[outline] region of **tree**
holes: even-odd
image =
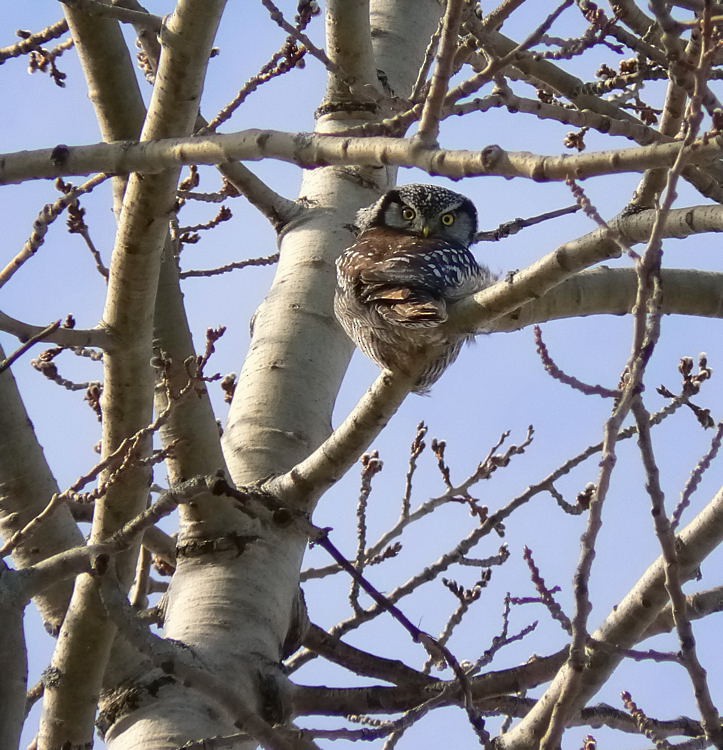
[[[585,0],[554,5],[507,0],[494,9],[459,0],[304,2],[282,11],[270,1],[225,9],[221,0],[179,0],[163,18],[132,1],[63,0],[63,19],[49,26],[55,5],[16,8],[34,27],[0,52],[12,88],[23,59],[37,73],[8,115],[9,152],[0,161],[8,212],[8,227],[27,227],[30,208],[46,201],[21,249],[6,251],[1,326],[7,347],[0,377],[0,516],[9,564],[2,565],[0,747],[17,747],[28,704],[43,696],[36,748],[89,748],[97,725],[108,748],[246,747],[323,748],[329,739],[377,740],[377,746],[438,746],[414,731],[439,731],[462,746],[523,748],[596,745],[597,727],[640,735],[641,746],[723,747],[716,697],[720,587],[707,566],[723,535],[723,496],[714,469],[723,429],[707,356],[688,357],[699,340],[717,360],[723,277],[706,235],[723,230],[719,6],[709,0],[651,1],[649,10],[618,0],[605,9]],[[519,267],[499,258],[500,282],[452,307],[449,328],[484,335],[425,400],[407,398],[425,353],[408,374],[382,372],[357,400],[375,370],[357,360],[342,388],[353,347],[333,319],[334,260],[353,240],[354,213],[396,182],[398,168],[422,170],[421,180],[451,178],[502,225],[479,236],[494,241],[520,232]],[[31,597],[56,641],[50,663],[28,697],[25,619]],[[408,422],[424,410],[462,444],[457,455],[419,423],[406,459],[397,422],[381,433],[398,409]],[[91,280],[84,262],[48,255],[69,241],[58,231],[61,217],[89,250],[100,275]],[[57,408],[46,403],[48,386],[84,391],[93,415]],[[243,347],[243,318],[261,297],[239,378],[213,375]],[[636,685],[638,670],[649,683],[611,706],[599,701],[621,676]],[[217,279],[221,271],[274,264],[273,280],[265,290],[251,276]],[[530,338],[505,333],[562,318],[534,336],[542,367],[531,376]],[[223,268],[198,272],[191,247],[201,239]],[[347,472],[361,457],[361,484],[354,518]],[[233,325],[207,330],[205,345],[192,337],[225,309]],[[48,381],[39,387],[27,351],[43,342],[52,346],[31,361]],[[99,458],[87,454],[94,419],[100,420]],[[406,484],[399,521],[386,499]],[[102,142],[84,119],[86,88]],[[544,429],[519,429],[544,405]],[[253,252],[276,232],[279,254]],[[372,443],[399,466],[389,477]],[[683,269],[667,261],[685,239]],[[219,430],[223,393],[231,405]],[[351,580],[349,604],[337,583]],[[61,195],[47,203],[51,178]],[[302,172],[296,200],[288,185]],[[312,686],[339,678],[344,688]],[[322,496],[336,498],[313,514]],[[474,466],[460,481],[458,464]],[[677,365],[682,384],[668,380]]]

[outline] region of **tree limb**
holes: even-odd
[[[422,149],[412,140],[385,137],[355,138],[328,135],[251,129],[235,133],[187,138],[162,138],[135,143],[128,142],[70,147],[62,145],[47,149],[0,154],[0,184],[13,184],[36,179],[44,179],[102,171],[117,174],[136,172],[151,174],[182,165],[197,164],[218,164],[232,160],[277,159],[311,169],[322,166],[351,165],[374,167],[394,166],[417,167],[431,174],[457,179],[474,176],[520,177],[542,182],[635,172],[672,165],[682,146],[676,142],[580,154],[542,155],[525,152],[507,151],[494,144],[479,150]],[[694,142],[687,157],[689,164],[703,164],[720,158],[723,153],[723,136],[718,135]]]
[[[634,646],[645,634],[669,599],[665,587],[664,561],[661,556],[649,568],[598,629],[592,634],[592,638],[624,649]],[[691,579],[700,564],[723,540],[723,490],[721,490],[689,525],[678,536],[681,581]],[[499,739],[501,750],[521,750],[534,746],[545,731],[549,720],[549,715],[562,686],[568,678],[568,668],[564,666],[532,710],[519,724]],[[603,684],[624,657],[616,650],[597,649],[591,655],[583,671],[580,692],[574,697],[572,708],[579,709]]]

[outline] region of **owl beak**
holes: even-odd
[[[427,224],[423,224],[421,232],[422,232],[422,236],[425,238],[429,237],[431,231],[431,227]]]

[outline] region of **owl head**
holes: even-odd
[[[468,247],[477,233],[477,216],[475,207],[469,199],[458,193],[435,185],[419,184],[410,184],[391,189],[372,205],[359,211],[356,222],[360,232],[376,227],[392,228],[403,232],[425,237],[436,237]]]

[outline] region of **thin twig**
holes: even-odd
[[[721,727],[718,710],[713,702],[705,671],[699,660],[690,619],[687,614],[687,602],[682,587],[675,535],[665,514],[664,496],[659,480],[659,472],[653,450],[649,425],[649,415],[640,396],[633,399],[632,408],[639,430],[639,445],[646,474],[646,487],[651,500],[653,517],[664,560],[665,587],[670,598],[673,616],[680,644],[680,661],[688,672],[702,718],[702,723],[707,737],[718,747],[723,746],[723,731]]]
[[[346,80],[344,73],[326,54],[323,50],[318,47],[299,29],[293,26],[287,22],[279,8],[270,0],[260,0],[269,13],[272,20],[292,38],[301,43],[308,51],[311,55],[315,57],[326,67],[328,71],[338,76],[343,80]]]
[[[275,253],[265,257],[249,259],[235,262],[213,269],[198,269],[183,271],[179,274],[180,278],[209,277],[252,266],[263,266],[272,265],[279,261],[279,254]]]
[[[62,19],[35,34],[26,34],[26,32],[17,32],[23,37],[20,42],[0,49],[0,65],[9,59],[27,54],[37,49],[43,44],[53,39],[58,38],[68,31],[68,25],[66,19]]]
[[[671,522],[672,529],[676,529],[680,522],[681,516],[690,503],[691,497],[699,485],[703,475],[717,455],[720,449],[723,438],[723,422],[720,422],[713,438],[709,449],[696,466],[692,472],[681,494],[681,498],[673,512]]]
[[[436,64],[432,78],[429,92],[425,100],[416,137],[419,143],[427,148],[436,146],[441,116],[445,98],[454,66],[454,58],[458,43],[458,34],[463,4],[463,0],[447,0],[443,21]]]
[[[586,395],[597,395],[606,398],[617,398],[621,393],[617,390],[609,389],[599,385],[591,385],[565,373],[558,367],[552,358],[543,340],[540,326],[536,325],[533,327],[534,333],[536,348],[545,369],[553,378],[581,392]]]
[[[81,185],[70,190],[52,204],[46,204],[40,212],[33,225],[33,232],[21,250],[0,273],[0,288],[4,285],[13,275],[39,248],[44,242],[49,227],[61,214],[64,210],[77,201],[79,196],[90,192],[98,185],[110,178],[110,174],[100,173],[91,178]]]
[[[523,229],[550,220],[575,213],[581,209],[578,205],[574,205],[564,208],[554,210],[526,218],[517,218],[502,224],[494,230],[484,230],[477,233],[474,238],[473,242],[488,241],[498,241],[514,235]]]
[[[426,446],[424,439],[429,429],[423,421],[418,424],[416,433],[410,449],[410,454],[408,468],[405,478],[405,488],[402,500],[401,518],[405,518],[409,517],[413,478],[417,468],[417,461]]]
[[[262,85],[296,68],[303,59],[307,51],[306,47],[301,47],[294,43],[293,39],[289,37],[278,52],[274,53],[268,62],[262,67],[258,73],[250,78],[241,88],[233,99],[203,128],[198,131],[198,135],[215,132],[219,126],[230,119],[233,114],[249,96]]]
[[[365,555],[367,535],[367,511],[369,498],[372,488],[372,479],[383,469],[383,463],[379,458],[378,451],[362,454],[361,461],[362,466],[361,479],[361,485],[356,509],[357,521],[357,549],[354,564],[357,571],[361,574],[364,569],[366,560]],[[353,609],[359,610],[359,584],[357,579],[353,577],[349,597]]]
[[[484,723],[474,705],[469,681],[464,671],[457,660],[447,648],[430,635],[416,627],[389,598],[384,596],[361,575],[355,569],[346,559],[330,540],[328,536],[328,530],[317,528],[312,538],[313,542],[324,548],[341,567],[359,583],[360,587],[366,591],[379,607],[389,612],[407,631],[416,643],[420,643],[433,659],[442,659],[450,666],[458,680],[464,696],[464,703],[470,723],[474,729],[480,741],[484,743],[488,740],[489,736],[484,728]]]
[[[60,326],[62,321],[58,320],[50,324],[30,338],[10,355],[4,359],[0,361],[0,373],[7,369],[36,343],[46,340],[46,336],[57,330]]]

